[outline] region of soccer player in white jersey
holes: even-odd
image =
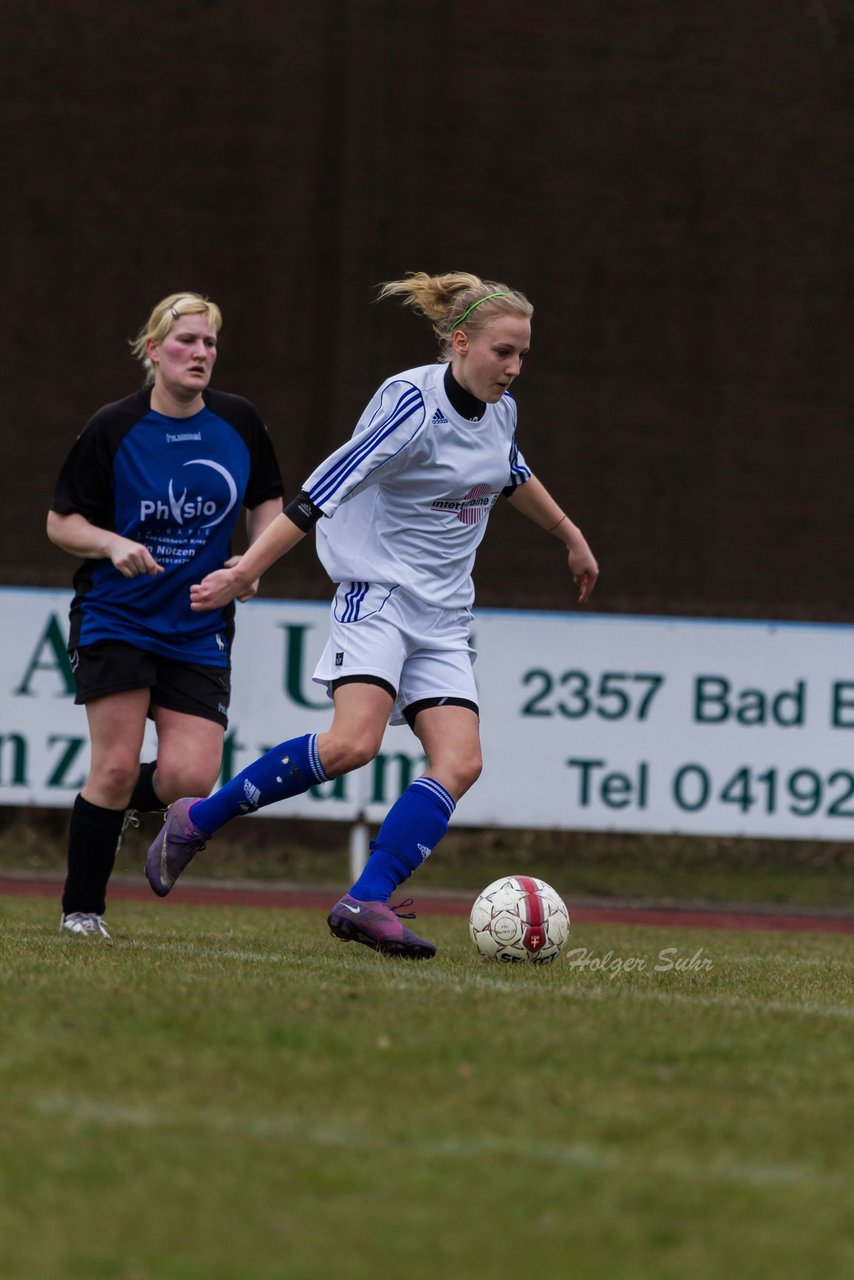
[[[431,321],[440,346],[438,362],[394,375],[382,384],[361,416],[353,436],[311,473],[302,490],[251,547],[237,566],[212,572],[190,590],[193,611],[217,610],[246,592],[247,586],[316,526],[318,555],[337,588],[331,610],[330,637],[313,676],[334,698],[334,717],[329,731],[284,741],[207,799],[181,799],[170,806],[162,833],[147,852],[146,873],[153,891],[163,897],[208,838],[232,818],[296,794],[369,763],[378,753],[387,723],[408,723],[421,743],[428,766],[392,806],[379,831],[363,874],[332,909],[327,921],[333,934],[393,955],[426,959],[436,947],[407,928],[388,899],[442,840],[457,803],[482,772],[477,695],[468,640],[473,599],[472,566],[491,509],[500,496],[564,546],[580,604],[591,596],[599,569],[583,534],[528,468],[516,442],[516,405],[509,392],[529,349],[533,308],[523,293],[467,273],[413,274],[381,286],[379,298],[396,297]]]

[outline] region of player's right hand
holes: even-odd
[[[132,578],[144,574],[152,577],[164,571],[163,566],[157,563],[143,544],[117,536],[110,548],[110,559],[116,569],[125,577]]]

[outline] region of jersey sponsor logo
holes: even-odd
[[[432,504],[432,509],[441,512],[455,512],[459,520],[466,525],[476,524],[486,516],[494,505],[498,495],[492,491],[488,485],[480,484],[472,487],[462,499],[437,499]]]
[[[200,431],[196,431],[198,432],[175,434],[167,432],[165,436],[167,443],[177,443],[187,441],[201,441],[202,435]]]
[[[448,420],[439,407],[437,408],[431,420],[431,425],[437,425],[448,424]]]
[[[185,483],[182,493],[178,496],[171,478],[169,482],[166,499],[141,499],[140,504],[140,521],[162,523],[171,521],[179,526],[200,521],[200,527],[206,529],[216,526],[226,518],[237,503],[237,487],[229,471],[219,463],[209,459],[199,458],[185,462],[184,467],[201,466],[212,469],[221,479],[221,483],[215,483],[215,497],[209,493],[192,495]]]

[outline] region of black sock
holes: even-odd
[[[143,813],[161,811],[167,807],[154,790],[153,777],[157,764],[156,760],[141,764],[138,778],[127,808]]]
[[[78,794],[73,807],[69,829],[68,870],[62,901],[62,909],[65,914],[76,912],[103,914],[105,907],[106,888],[115,862],[116,850],[126,810],[107,809],[92,804]]]

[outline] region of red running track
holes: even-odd
[[[773,908],[743,908],[736,906],[653,906],[583,901],[575,904],[570,896],[566,898],[572,922],[581,922],[737,930],[854,933],[854,913],[785,910]],[[335,900],[336,890],[316,887],[200,882],[187,879],[169,899],[157,899],[146,884],[116,878],[110,884],[110,901],[147,901],[157,909],[167,909],[172,905],[245,906],[266,909],[312,908],[326,912]],[[62,878],[13,876],[0,874],[0,894],[50,897],[58,902],[61,892]],[[415,898],[419,915],[439,914],[468,917],[473,899],[471,894],[427,894]]]

